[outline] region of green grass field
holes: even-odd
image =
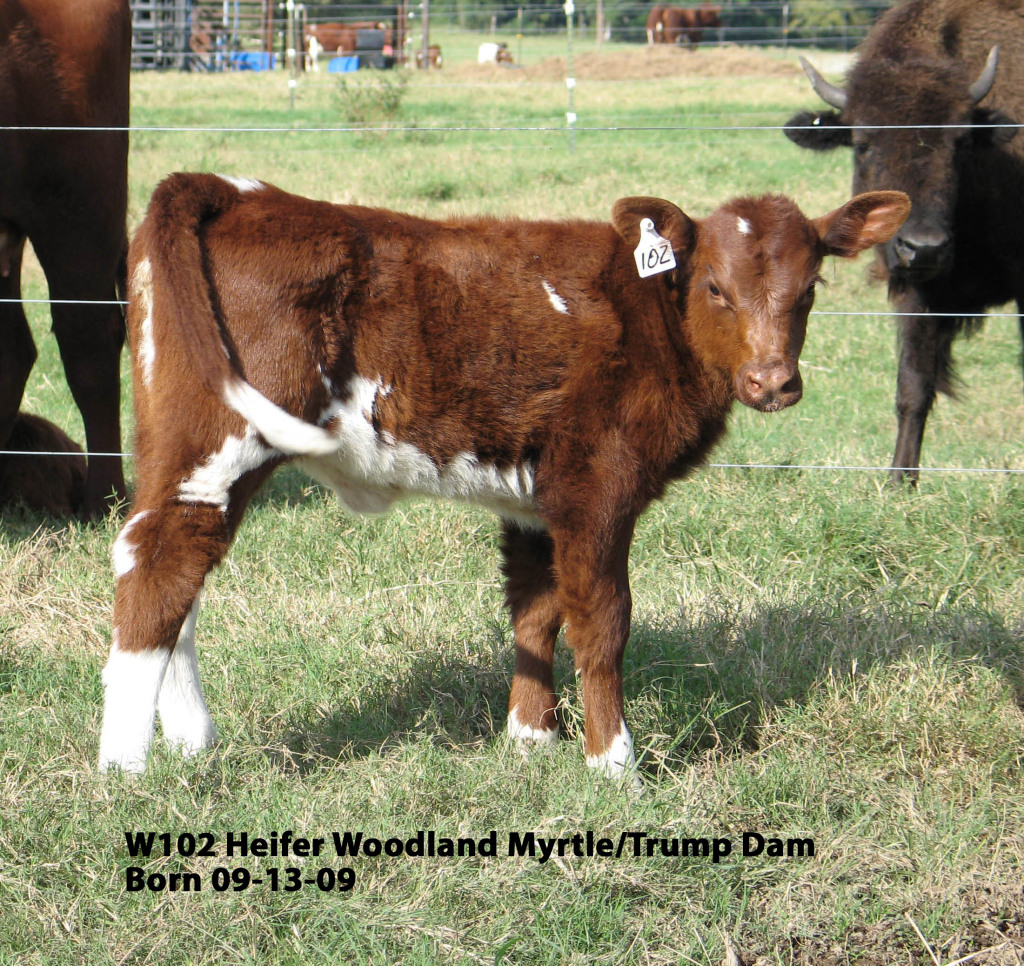
[[[625,665],[627,713],[642,759],[640,796],[586,772],[571,655],[560,652],[563,738],[555,752],[524,761],[503,737],[513,647],[498,580],[497,522],[474,509],[413,502],[386,517],[355,519],[294,470],[281,471],[256,501],[228,560],[208,583],[197,636],[205,691],[222,739],[216,751],[185,763],[158,749],[145,777],[99,776],[95,766],[113,587],[109,550],[119,519],[88,527],[7,511],[0,526],[0,964],[714,964],[1019,964],[1024,961],[1023,478],[1007,474],[926,473],[917,493],[891,491],[878,471],[707,468],[671,491],[642,518],[631,555],[635,623]],[[355,130],[353,85],[380,84],[372,78],[302,77],[292,109],[285,75],[134,76],[130,222],[137,225],[154,184],[172,170],[201,169],[262,178],[299,193],[437,215],[474,212],[606,218],[616,197],[645,193],[666,196],[697,217],[738,193],[787,192],[814,216],[841,204],[849,188],[849,156],[802,153],[774,129],[814,99],[789,57],[732,51],[729,69],[715,69],[714,52],[680,56],[668,76],[621,69],[645,50],[580,48],[576,135],[564,130],[568,95],[554,41],[531,40],[520,71],[485,71],[467,63],[480,37],[439,37],[448,55],[445,71],[410,77],[398,113]],[[885,290],[868,282],[866,260],[828,264],[804,354],[805,400],[775,416],[737,410],[715,463],[880,466],[891,458],[895,331],[885,312]],[[958,401],[940,400],[929,424],[923,461],[929,466],[1024,470],[1020,350],[1015,319],[997,317],[957,349],[963,388]],[[496,855],[336,857],[332,832],[406,841],[419,831],[497,843]],[[30,308],[41,353],[24,404],[83,438],[43,310]],[[228,855],[228,835],[284,833],[326,840],[320,858]],[[587,833],[626,845],[622,855],[509,855],[510,836],[570,839]],[[195,873],[200,890],[127,891],[129,867],[164,876]],[[171,854],[132,858],[125,832],[168,834]],[[794,855],[742,855],[744,832],[793,843]],[[718,856],[661,854],[678,839],[714,842]],[[26,295],[46,293],[38,270],[29,267]],[[339,868],[353,869],[353,889],[320,890],[340,880]],[[313,883],[287,892],[289,866]],[[131,425],[126,359],[125,421]]]

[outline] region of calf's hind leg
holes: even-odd
[[[200,687],[194,637],[200,591],[207,573],[221,560],[230,540],[227,520],[218,508],[171,503],[150,509],[136,509],[116,540],[113,553],[118,583],[115,597],[113,644],[103,675],[105,690],[104,714],[100,745],[100,769],[116,766],[126,771],[143,771],[151,744],[158,705],[169,741],[188,753],[210,745],[216,736]]]
[[[165,740],[173,748],[189,755],[212,744],[217,735],[206,706],[200,682],[194,634],[201,590],[206,576],[224,557],[249,498],[269,472],[269,468],[253,473],[233,490],[230,506],[182,503],[174,499],[149,502],[141,495],[115,544],[113,554],[118,581],[115,598],[113,644],[104,672],[105,700],[100,746],[100,770],[115,766],[127,771],[143,771],[152,741],[156,714],[159,709]]]

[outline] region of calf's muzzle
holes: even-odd
[[[746,362],[739,370],[735,380],[736,396],[743,404],[763,412],[774,412],[795,404],[802,397],[802,378],[797,363],[775,360]]]

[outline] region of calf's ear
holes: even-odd
[[[806,111],[794,115],[784,126],[784,134],[798,146],[813,150],[823,151],[846,146],[852,146],[852,132],[849,126],[843,125],[839,114],[835,111],[814,112]]]
[[[658,234],[670,241],[675,253],[688,252],[693,248],[696,231],[693,221],[677,206],[666,200],[650,197],[626,197],[615,202],[612,209],[612,224],[630,248],[635,248],[640,242],[640,223],[645,218],[651,219]]]
[[[876,191],[858,195],[839,208],[813,221],[827,254],[845,257],[851,257],[866,249],[889,240],[901,226],[909,214],[911,205],[907,195],[898,191]]]

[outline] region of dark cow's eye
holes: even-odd
[[[716,298],[721,298],[721,292],[719,288],[713,283],[709,283],[709,290],[712,296]]]

